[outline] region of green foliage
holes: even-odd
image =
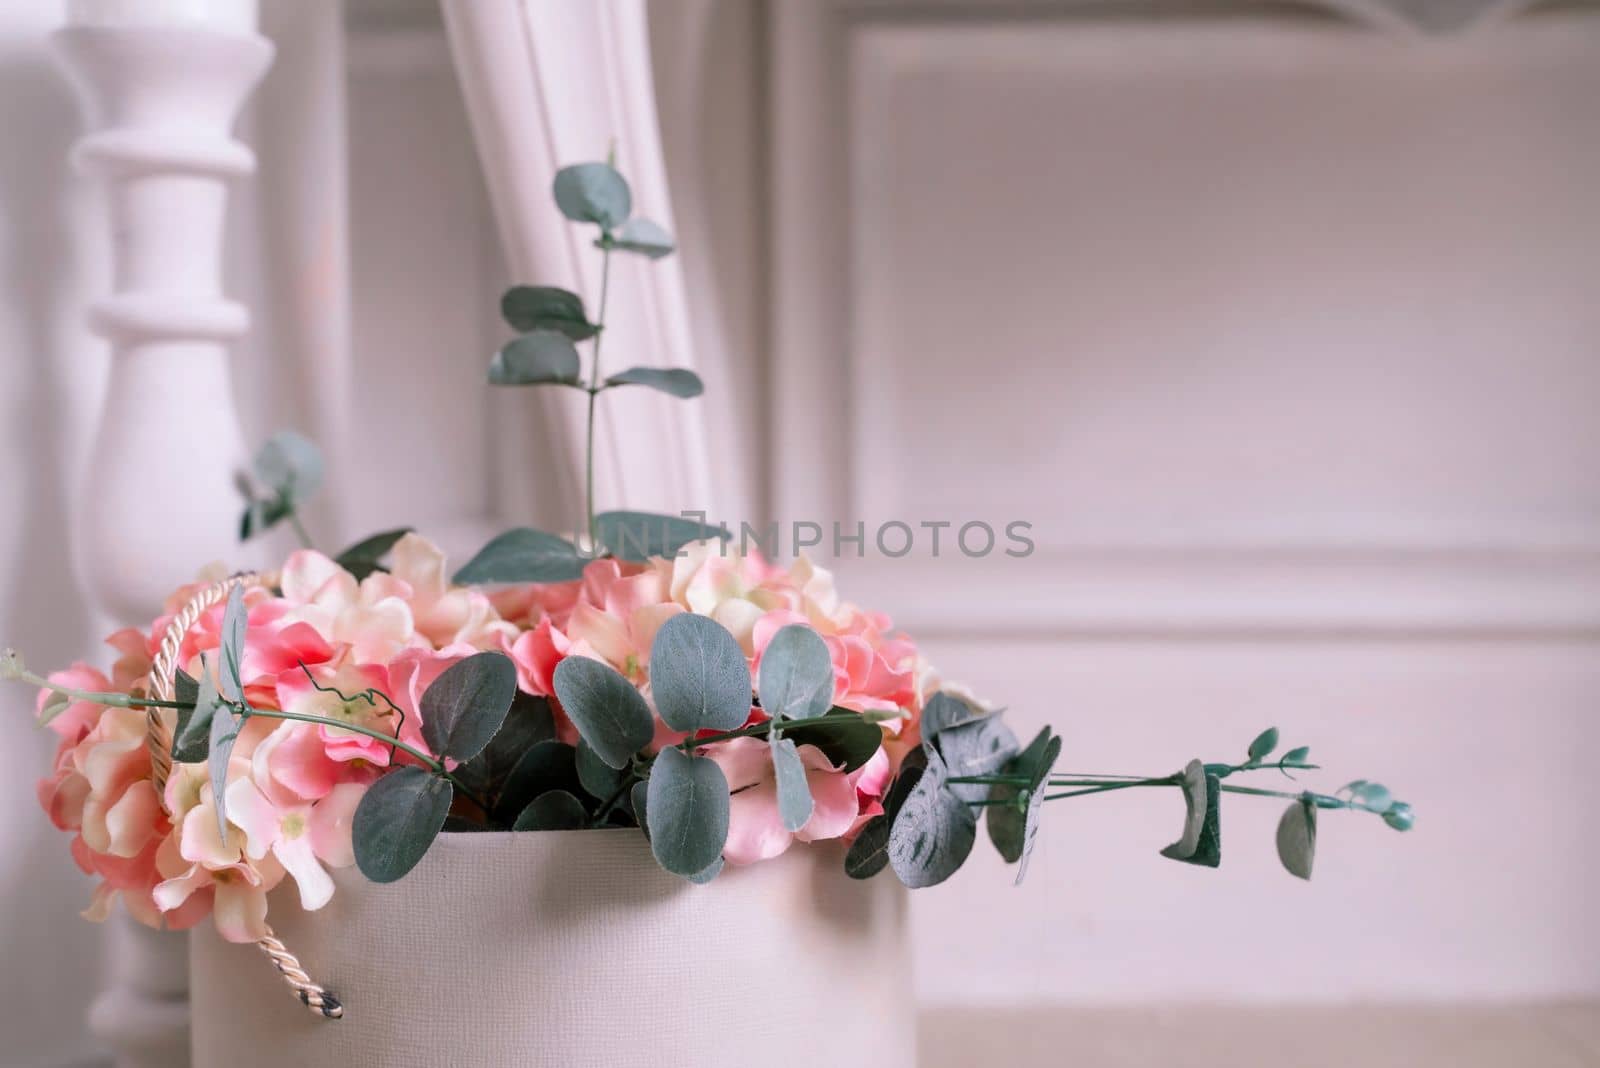
[[[720,874],[724,867],[724,860],[721,856],[701,871],[687,877],[690,882],[697,885],[704,885],[710,883]]]
[[[799,745],[812,745],[821,750],[835,767],[847,772],[860,768],[878,751],[883,741],[883,732],[877,723],[868,720],[855,711],[834,706],[821,721],[800,726],[785,727],[782,734]]]
[[[1308,746],[1301,746],[1290,750],[1283,755],[1281,761],[1286,764],[1302,764],[1308,762],[1310,751]]]
[[[580,578],[585,561],[572,543],[555,535],[529,528],[516,528],[494,538],[454,575],[453,582],[460,584],[545,583],[570,581]]]
[[[468,761],[482,751],[503,723],[517,691],[517,670],[508,656],[499,652],[480,652],[455,663],[438,676],[422,695],[420,706],[422,736],[435,756],[449,757],[462,762]]]
[[[1004,774],[1028,778],[1028,785],[1024,787],[1001,784],[994,787],[985,814],[986,830],[996,849],[1007,863],[1019,863],[1016,886],[1023,881],[1037,836],[1048,779],[1061,751],[1062,740],[1047,727],[1041,730],[1024,750],[1006,764]]]
[[[220,635],[218,684],[225,701],[217,701],[213,706],[209,732],[208,765],[221,841],[227,843],[227,816],[226,793],[228,770],[232,752],[246,717],[238,710],[244,707],[242,665],[247,626],[247,611],[244,604],[242,584],[235,584],[231,589],[224,613]]]
[[[929,699],[923,711],[921,722],[923,740],[930,740],[946,729],[979,721],[989,714],[961,699],[945,692],[938,692]]]
[[[1343,790],[1350,792],[1355,800],[1364,808],[1375,813],[1384,814],[1394,802],[1391,793],[1384,784],[1362,780],[1358,780],[1345,786]]]
[[[908,888],[920,888],[935,885],[947,879],[963,864],[975,843],[976,823],[970,806],[946,786],[947,772],[942,757],[931,745],[925,744],[926,766],[907,794],[892,824],[889,841],[889,861],[896,875]]]
[[[491,360],[487,381],[493,386],[552,385],[580,386],[580,357],[571,339],[560,331],[540,329],[530,332],[504,345]]]
[[[552,739],[538,742],[525,751],[508,774],[494,804],[494,818],[503,824],[511,821],[536,798],[547,792],[559,790],[575,794],[584,792],[576,767],[576,751],[573,746]]]
[[[1408,803],[1400,801],[1394,801],[1382,814],[1382,818],[1387,826],[1399,831],[1409,831],[1414,826],[1415,818],[1412,806]]]
[[[719,859],[728,835],[730,804],[728,783],[719,766],[709,758],[689,756],[678,749],[668,747],[658,753],[648,782],[646,811],[652,852],[664,869],[687,878],[702,874]]]
[[[1275,727],[1271,727],[1259,734],[1250,744],[1248,748],[1248,759],[1253,762],[1263,760],[1277,747],[1279,740],[1279,730]]]
[[[682,368],[634,367],[609,377],[604,381],[607,387],[630,385],[641,385],[683,399],[688,399],[701,395],[704,391],[703,382],[695,372]]]
[[[631,194],[625,179],[610,165],[602,163],[585,163],[562,168],[556,175],[553,185],[554,198],[562,214],[572,221],[594,223],[609,233],[628,219],[632,209]]]
[[[253,458],[252,471],[269,496],[259,498],[246,486],[246,508],[240,522],[240,540],[246,540],[274,526],[294,513],[320,489],[324,474],[324,464],[319,450],[312,442],[295,432],[286,430],[275,434],[264,443]]]
[[[1302,798],[1291,803],[1281,816],[1276,832],[1276,846],[1278,857],[1286,870],[1305,881],[1311,879],[1314,862],[1317,828],[1317,807],[1310,799]]]
[[[513,830],[522,831],[575,830],[584,828],[588,821],[588,814],[582,802],[572,794],[563,790],[553,790],[539,795],[522,810],[513,826]]]
[[[536,744],[555,740],[555,723],[548,698],[530,695],[519,690],[515,694],[502,726],[478,754],[455,770],[454,775],[467,789],[490,805],[493,810],[498,808],[498,801],[514,768]]]
[[[375,534],[345,549],[335,558],[335,562],[360,580],[375,572],[386,570],[381,563],[402,537],[412,532],[412,528],[404,527]]]
[[[732,536],[726,528],[680,517],[629,511],[611,511],[598,514],[595,519],[599,540],[604,547],[619,559],[634,562],[644,562],[653,557],[672,558],[686,545],[715,538],[726,540]]]
[[[991,713],[945,727],[937,733],[932,743],[937,747],[950,778],[994,776],[1019,752],[1020,747],[1016,738],[997,713]],[[978,783],[949,783],[947,787],[965,802],[981,802],[989,796],[990,786]]]
[[[730,632],[708,616],[683,612],[668,619],[656,633],[650,655],[650,681],[656,708],[663,721],[674,730],[693,733],[703,730],[728,731],[742,727],[750,717],[752,702],[751,678],[744,653]]]
[[[502,316],[511,327],[523,333],[541,330],[558,331],[575,342],[594,337],[600,328],[588,321],[581,297],[577,294],[559,287],[519,285],[507,290],[502,296],[501,305]]]
[[[585,792],[599,801],[609,798],[631,774],[628,770],[612,768],[599,757],[586,741],[580,739],[575,756],[576,772]]]
[[[205,761],[209,755],[211,729],[218,708],[223,707],[210,667],[201,654],[201,679],[197,681],[181,671],[175,677],[175,700],[192,702],[192,708],[179,709],[173,737],[171,755],[174,762],[195,763]]]
[[[610,241],[611,248],[643,255],[653,260],[664,258],[675,250],[674,238],[662,227],[653,221],[642,218],[633,218],[625,222]]]
[[[422,858],[442,828],[453,799],[452,785],[445,779],[422,768],[408,766],[389,772],[374,782],[360,801],[352,822],[352,838],[356,863],[366,878],[379,883],[393,882],[408,873]]]
[[[1181,784],[1186,806],[1186,819],[1183,833],[1179,840],[1161,851],[1162,856],[1198,865],[1217,867],[1220,862],[1220,809],[1221,783],[1217,776],[1208,772],[1200,761],[1192,760],[1182,774]]]
[[[774,766],[778,807],[783,826],[790,832],[798,832],[810,819],[814,810],[814,801],[806,775],[806,770],[794,742],[786,737],[771,741],[771,753]]]
[[[627,767],[633,756],[654,738],[654,718],[642,695],[627,679],[603,662],[582,656],[568,656],[556,667],[553,679],[557,697],[582,737],[605,763],[616,769]]]
[[[854,879],[867,879],[876,875],[888,865],[889,857],[888,849],[891,829],[891,818],[886,814],[880,814],[870,819],[864,824],[847,851],[844,864],[847,876]]]
[[[775,719],[800,719],[826,715],[831,707],[835,678],[831,655],[826,645],[814,629],[804,624],[791,624],[783,627],[773,636],[762,654],[758,680],[759,693],[762,709]]]

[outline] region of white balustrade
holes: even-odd
[[[113,246],[113,292],[90,308],[90,325],[111,342],[112,362],[105,406],[90,455],[73,543],[88,601],[120,624],[148,625],[166,596],[210,560],[253,563],[235,540],[240,503],[233,479],[247,454],[232,396],[227,345],[249,330],[248,311],[222,294],[222,255],[228,182],[253,172],[254,154],[230,133],[241,108],[272,61],[274,47],[256,32],[256,0],[73,0],[68,25],[53,37],[53,47],[80,92],[89,128],[73,152],[78,168],[104,182]],[[124,1068],[169,1068],[188,1064],[186,938],[139,928],[119,917],[109,931],[109,987],[94,1004],[90,1024]]]

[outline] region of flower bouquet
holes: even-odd
[[[1179,832],[1163,856],[1213,868],[1221,859],[1220,807],[1227,794],[1286,801],[1275,846],[1289,872],[1310,878],[1321,810],[1363,810],[1404,831],[1413,814],[1383,786],[1358,779],[1333,794],[1241,784],[1248,773],[1316,771],[1304,745],[1281,752],[1276,729],[1262,731],[1234,760],[1192,761],[1173,773],[1128,777],[1059,770],[1062,738],[1048,727],[1024,744],[985,702],[945,682],[885,615],[842,601],[828,572],[803,559],[781,567],[699,519],[594,510],[592,439],[596,402],[610,390],[635,386],[692,398],[702,383],[687,369],[600,370],[607,286],[592,319],[577,293],[519,285],[501,303],[515,337],[492,360],[491,384],[572,390],[587,405],[590,433],[586,522],[574,539],[523,527],[496,537],[452,577],[438,548],[410,530],[378,534],[333,557],[303,547],[275,575],[213,575],[175,592],[149,630],[114,633],[109,673],[81,664],[41,678],[8,650],[2,671],[39,687],[38,716],[61,740],[38,797],[83,870],[99,879],[85,915],[103,919],[117,901],[142,924],[184,930],[209,918],[217,936],[195,939],[197,1060],[202,1063],[442,1063],[403,1035],[422,989],[451,1049],[469,1043],[474,1063],[610,1063],[648,1033],[661,1064],[810,1063],[904,1064],[911,1053],[902,891],[946,881],[974,850],[980,826],[1023,879],[1047,803],[1131,788],[1170,789],[1184,802]],[[667,256],[674,243],[660,226],[630,216],[628,185],[609,163],[562,169],[553,190],[565,217],[596,228],[599,255]],[[257,454],[242,536],[289,523],[322,476],[314,446],[283,433]],[[259,943],[310,1017],[263,993],[272,973],[239,967],[223,943]],[[745,996],[735,1026],[705,1026]],[[807,1013],[765,1012],[762,1001],[781,998]],[[585,377],[576,343],[594,347]]]

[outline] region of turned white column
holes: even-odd
[[[256,32],[255,0],[73,0],[67,27],[54,35],[53,46],[79,91],[90,130],[75,147],[74,163],[104,183],[113,247],[113,291],[89,308],[91,327],[111,342],[112,367],[74,530],[74,549],[89,602],[119,623],[148,626],[167,594],[211,560],[252,563],[236,540],[240,502],[233,478],[247,455],[231,393],[227,345],[249,330],[248,310],[222,293],[222,253],[228,182],[253,172],[254,156],[231,132],[237,114],[272,60],[273,46]],[[119,917],[109,931],[108,988],[94,1004],[89,1025],[125,1068],[171,1068],[188,1064],[186,938],[147,930]]]

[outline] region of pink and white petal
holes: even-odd
[[[747,737],[734,739],[710,746],[703,752],[721,768],[732,792],[740,791],[760,783],[772,783],[774,776],[769,744],[765,740]]]
[[[631,614],[630,625],[633,646],[643,662],[647,662],[657,633],[667,620],[685,611],[682,606],[669,602],[645,606],[637,609]]]
[[[576,642],[586,643],[601,659],[622,670],[635,652],[625,622],[585,602],[580,602],[575,606],[567,628],[568,635]]]
[[[151,780],[141,780],[131,785],[105,813],[105,826],[109,840],[106,852],[118,857],[131,858],[140,854],[152,838],[162,814],[161,803]]]
[[[720,624],[732,634],[747,657],[755,655],[756,648],[754,633],[759,622],[770,614],[757,604],[752,601],[741,598],[733,598],[720,603],[711,613],[711,618]]]
[[[107,883],[102,881],[94,889],[90,902],[80,913],[81,917],[91,922],[100,923],[105,921],[109,917],[112,906],[116,898],[117,891]]]
[[[334,891],[333,882],[315,856],[308,836],[302,835],[297,838],[280,840],[273,848],[273,854],[296,883],[302,907],[309,911],[319,909],[331,899]]]
[[[155,886],[152,891],[152,897],[158,908],[165,912],[179,908],[196,892],[212,883],[211,873],[196,863],[182,874],[165,880]]]
[[[728,838],[723,851],[724,858],[730,865],[746,865],[778,856],[788,848],[795,836],[784,827],[779,813],[775,783],[767,781],[734,794],[730,797],[730,821]]]
[[[229,821],[243,831],[245,838],[244,854],[254,860],[260,860],[275,845],[281,836],[282,815],[276,806],[268,800],[251,780],[240,778],[230,783],[226,790],[227,807]]]
[[[221,840],[215,806],[209,802],[192,809],[184,819],[181,832],[180,853],[187,860],[213,870],[220,870],[238,864],[241,855],[238,845],[238,835],[232,836],[226,844]]]
[[[355,811],[368,787],[363,784],[348,783],[337,787],[311,809],[306,835],[316,856],[331,866],[337,868],[347,867],[354,863],[351,828]]]
[[[808,770],[807,779],[814,801],[814,809],[810,819],[796,835],[804,842],[837,838],[848,832],[857,818],[859,807],[856,791],[845,772]]]
[[[351,578],[351,586],[355,587],[353,578],[331,559],[315,550],[303,549],[291,554],[281,572],[280,586],[284,599],[295,604],[305,604],[314,601],[328,584],[342,574]]]
[[[225,940],[237,943],[255,942],[266,935],[267,896],[265,890],[242,879],[234,879],[216,885],[213,915],[216,928]]]

